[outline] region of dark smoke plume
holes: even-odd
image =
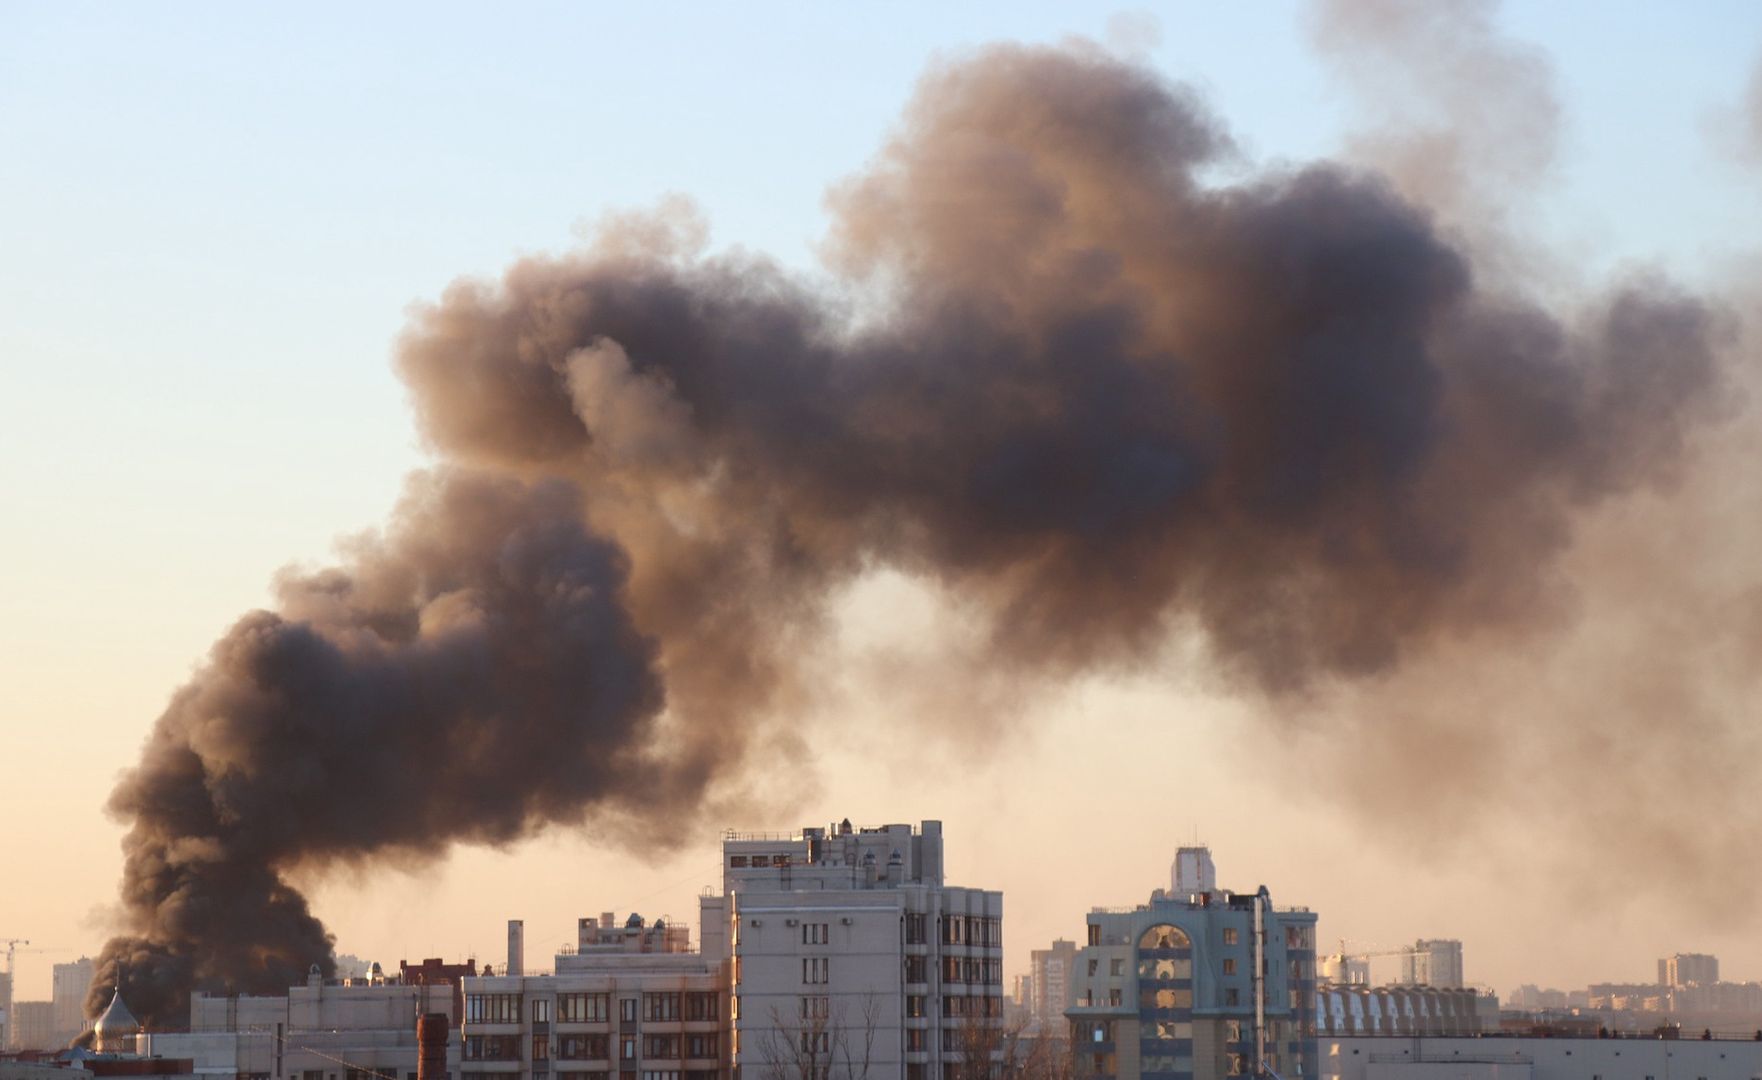
[[[1668,484],[1719,385],[1720,318],[1699,300],[1645,277],[1569,313],[1478,283],[1472,259],[1381,176],[1325,163],[1220,187],[1200,179],[1231,143],[1187,90],[1077,44],[1060,49],[998,48],[932,71],[872,169],[835,189],[827,258],[842,291],[820,292],[757,258],[694,254],[691,221],[626,221],[578,255],[517,263],[499,284],[461,282],[416,317],[398,353],[424,436],[448,465],[418,480],[387,537],[358,542],[341,569],[284,579],[280,611],[246,616],[174,701],[112,805],[130,821],[124,894],[131,936],[111,943],[104,964],[127,963],[129,1002],[154,1021],[171,1022],[192,985],[274,991],[328,957],[328,940],[284,875],[299,868],[515,838],[546,823],[692,813],[706,788],[735,774],[765,724],[799,700],[795,678],[837,588],[881,566],[934,582],[987,621],[986,665],[1051,679],[1145,663],[1178,629],[1197,628],[1218,668],[1239,685],[1280,696],[1394,671],[1441,643],[1547,623],[1564,609],[1555,567],[1581,513],[1621,493]]]
[[[131,820],[121,898],[133,932],[106,945],[87,1007],[100,1010],[119,976],[125,998],[146,1024],[181,1024],[191,988],[282,994],[314,964],[332,973],[331,938],[282,874],[294,868],[396,853],[431,854],[454,840],[503,843],[546,823],[579,821],[596,802],[643,804],[655,779],[639,748],[663,701],[652,644],[633,628],[620,600],[628,567],[621,551],[583,530],[578,492],[562,480],[532,482],[448,468],[415,476],[387,534],[355,540],[346,566],[314,574],[287,573],[278,581],[280,611],[247,614],[214,646],[207,662],[160,718],[137,766],[111,796],[111,810]]]

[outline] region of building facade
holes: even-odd
[[[14,1048],[24,1050],[51,1050],[60,1048],[55,1039],[54,1006],[52,1001],[16,1001],[12,1003],[10,1019],[10,1036]]]
[[[286,996],[192,996],[189,1032],[140,1033],[134,1041],[138,1055],[193,1060],[196,1075],[239,1080],[414,1080],[418,1065],[416,1018],[426,1013],[446,1014],[455,1026],[453,988],[439,981],[428,985],[409,985],[376,973],[364,978],[326,981],[314,971],[304,986],[291,987]],[[456,1038],[448,1050],[448,1075],[458,1076],[459,1048]]]
[[[1035,1031],[1063,1031],[1066,1022],[1064,1013],[1076,1002],[1074,974],[1078,949],[1074,942],[1057,938],[1048,949],[1033,950],[1031,954],[1030,980],[1029,1023]]]
[[[1067,1011],[1077,1076],[1091,1080],[1197,1080],[1255,1073],[1263,1067],[1287,1077],[1315,1075],[1317,1067],[1315,1014],[1315,915],[1302,908],[1274,909],[1264,888],[1254,895],[1218,891],[1173,895],[1158,890],[1149,903],[1130,910],[1096,910],[1087,917],[1087,945],[1078,953],[1075,975],[1076,1003]]]
[[[620,924],[611,913],[578,921],[576,947],[556,955],[552,973],[526,973],[522,938],[511,926],[509,959],[502,972],[464,980],[465,1012],[460,1051],[461,1080],[727,1080],[729,1051],[725,1030],[728,1005],[727,964],[718,956],[692,951],[688,928],[632,914]],[[702,917],[713,941],[725,916],[720,896],[700,900]]]
[[[1709,986],[1719,982],[1719,966],[1716,956],[1705,954],[1679,954],[1658,960],[1658,983],[1665,987],[1676,988],[1694,985]]]
[[[1413,948],[1401,955],[1401,974],[1398,981],[1405,985],[1421,985],[1445,988],[1461,988],[1464,984],[1462,942],[1454,939],[1423,939],[1416,942]]]
[[[955,1080],[1001,1058],[1003,999],[1002,895],[998,891],[945,885],[941,822],[857,829],[848,820],[826,828],[810,827],[792,835],[727,834],[722,849],[729,924],[727,947],[731,963],[733,1064],[741,1080]]]
[[[52,970],[52,999],[56,1041],[64,1047],[84,1033],[91,1025],[84,1015],[84,1001],[94,976],[94,961],[87,956],[73,962],[54,964]]]
[[[1697,1040],[1500,1037],[1459,1038],[1345,1037],[1322,1039],[1322,1080],[1751,1080],[1762,1075],[1762,1042],[1754,1040]]]

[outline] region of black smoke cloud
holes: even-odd
[[[127,962],[129,1000],[152,1020],[171,1023],[192,985],[274,991],[328,957],[328,938],[284,877],[291,870],[512,839],[550,822],[605,822],[625,813],[688,821],[707,787],[734,774],[784,703],[836,589],[881,566],[933,581],[986,621],[985,665],[1054,679],[1145,663],[1177,628],[1197,627],[1218,670],[1244,690],[1287,696],[1397,670],[1437,642],[1526,631],[1560,611],[1555,563],[1581,513],[1619,494],[1667,484],[1721,386],[1718,313],[1660,280],[1636,278],[1572,312],[1478,281],[1473,259],[1377,174],[1324,163],[1223,184],[1207,179],[1232,152],[1228,136],[1187,91],[1089,47],[994,48],[932,71],[874,165],[832,192],[831,287],[811,286],[759,258],[695,254],[690,221],[624,222],[584,252],[517,263],[499,283],[461,282],[415,317],[398,354],[423,434],[445,464],[418,479],[387,537],[359,542],[339,570],[286,577],[279,611],[243,618],[166,712],[112,807],[131,822],[123,896],[131,935],[112,942],[103,963]]]
[[[415,476],[387,534],[356,540],[346,567],[279,579],[280,611],[247,614],[214,646],[206,663],[160,718],[138,764],[111,796],[111,810],[130,821],[121,899],[133,933],[108,943],[87,1009],[100,1009],[115,981],[144,1023],[180,1023],[191,988],[281,994],[314,964],[331,974],[331,938],[282,874],[302,866],[438,851],[452,840],[505,843],[544,823],[578,821],[596,800],[636,806],[659,796],[638,748],[664,701],[651,643],[632,626],[620,599],[628,569],[622,552],[581,528],[579,494],[565,482],[519,480],[447,467]]]

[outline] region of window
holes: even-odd
[[[781,853],[772,855],[772,866],[782,868],[787,868],[790,864],[790,855],[786,853]]]
[[[535,1062],[548,1060],[550,1055],[549,1036],[542,1034],[534,1034],[531,1038],[531,1060]]]
[[[1092,977],[1098,974],[1099,960],[1095,958],[1088,959],[1087,970],[1087,974]]]
[[[531,1020],[536,1023],[548,1023],[551,1018],[551,1000],[547,998],[534,998],[531,1002]]]
[[[679,1035],[665,1035],[649,1034],[644,1037],[643,1054],[645,1060],[661,1060],[676,1059],[680,1058],[681,1042]]]
[[[1225,976],[1237,974],[1237,962],[1235,958],[1225,958],[1222,963],[1222,971]]]
[[[1179,928],[1169,925],[1159,925],[1148,928],[1140,938],[1138,944],[1140,949],[1185,949],[1191,947],[1191,941],[1187,934]]]
[[[905,982],[911,984],[923,984],[927,982],[927,961],[925,957],[919,956],[909,956],[904,959],[905,977]]]
[[[1120,976],[1124,974],[1124,960],[1121,958],[1113,958],[1110,962],[1110,975],[1116,977]]]
[[[829,982],[829,957],[803,957],[802,962],[802,983],[807,984],[824,984]]]
[[[920,1018],[925,1016],[925,997],[913,995],[906,998],[905,1013],[907,1018]]]
[[[558,1058],[562,1060],[603,1060],[607,1058],[608,1046],[607,1035],[562,1035],[558,1037]]]
[[[802,944],[826,944],[829,939],[829,923],[802,923]]]
[[[1222,929],[1222,943],[1227,946],[1238,944],[1238,932],[1236,928],[1226,928]]]
[[[924,944],[926,940],[926,916],[922,914],[907,914],[904,918],[904,924],[905,944]]]
[[[906,1051],[911,1052],[923,1052],[925,1048],[924,1042],[925,1032],[921,1029],[912,1028],[906,1030]]]
[[[677,1021],[681,1018],[680,1005],[680,994],[676,992],[652,992],[643,994],[644,1021]]]
[[[677,1070],[645,1070],[642,1074],[642,1080],[680,1080],[680,1072]]]
[[[468,1035],[463,1039],[461,1056],[465,1060],[500,1061],[518,1061],[520,1057],[519,1037],[514,1035]]]
[[[636,1022],[637,1016],[637,999],[633,997],[620,998],[620,1024],[632,1024]]]
[[[620,1046],[620,1059],[626,1061],[636,1061],[637,1036],[633,1035],[621,1035]]]
[[[560,1023],[602,1023],[608,1020],[609,995],[602,993],[564,993],[557,996],[556,1016]]]
[[[686,1050],[684,1055],[689,1059],[696,1059],[717,1058],[719,1051],[719,1036],[716,1032],[686,1035],[685,1040]]]
[[[688,1021],[715,1021],[720,1019],[719,1010],[719,994],[713,990],[704,992],[689,992],[685,994],[685,1016]]]
[[[830,1000],[828,996],[820,995],[818,996],[804,996],[800,998],[800,1018],[805,1020],[820,1019],[827,1019],[830,1014],[829,1004]]]
[[[962,974],[961,959],[956,957],[943,957],[942,981],[946,984],[958,983],[962,981]]]
[[[1120,988],[1114,988],[1109,991],[1109,1006],[1118,1006],[1122,1004],[1122,992]]]
[[[829,1049],[829,1032],[823,1030],[819,1031],[804,1031],[800,1033],[800,1045],[802,1053],[827,1053]]]
[[[1092,946],[1101,944],[1101,929],[1098,924],[1090,923],[1087,928],[1087,944]]]
[[[748,857],[745,855],[732,855],[730,858],[730,868],[744,868],[748,866]]]
[[[493,1023],[519,1023],[521,1018],[521,999],[519,994],[471,994],[466,997],[466,1022]]]
[[[1224,1004],[1227,1006],[1235,1006],[1240,1004],[1240,996],[1238,988],[1226,988],[1224,998]]]

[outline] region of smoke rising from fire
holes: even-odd
[[[880,567],[935,583],[985,622],[983,664],[1051,680],[1145,664],[1176,631],[1197,630],[1214,667],[1241,690],[1282,700],[1397,676],[1441,650],[1555,624],[1570,605],[1558,571],[1579,519],[1622,495],[1669,488],[1721,392],[1726,321],[1716,308],[1654,277],[1636,276],[1569,312],[1478,280],[1473,256],[1380,174],[1325,163],[1219,184],[1206,178],[1231,142],[1190,92],[1079,43],[1061,48],[998,47],[932,70],[872,168],[834,189],[827,258],[836,286],[813,286],[754,256],[704,256],[688,212],[624,221],[578,254],[520,261],[498,283],[460,282],[415,316],[397,355],[423,435],[444,464],[416,478],[386,534],[353,541],[338,569],[283,577],[278,610],[245,616],[174,699],[111,804],[130,823],[123,893],[127,932],[106,949],[96,995],[121,965],[126,998],[150,1021],[174,1023],[192,986],[275,992],[329,958],[329,941],[286,875],[339,863],[436,854],[455,842],[505,843],[553,822],[615,829],[625,815],[685,822],[800,702],[800,669],[837,589]]]

